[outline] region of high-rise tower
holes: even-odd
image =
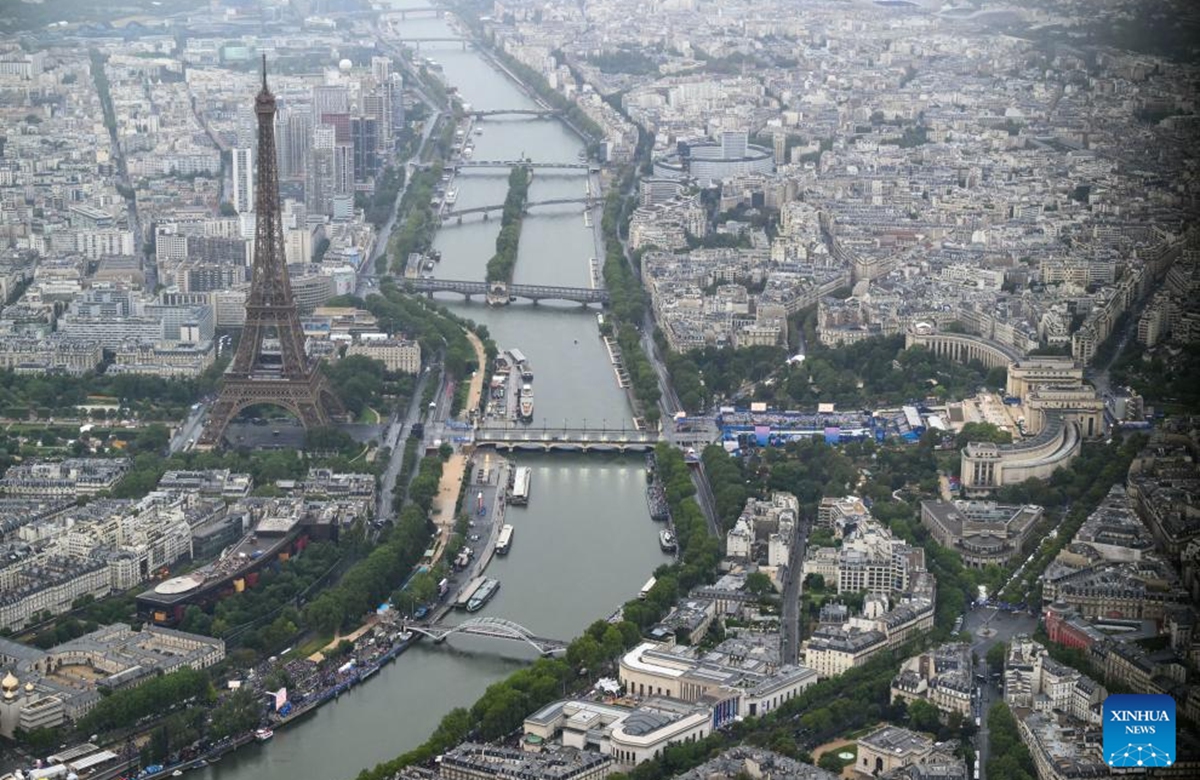
[[[246,319],[238,349],[198,445],[206,449],[220,446],[229,423],[245,408],[260,404],[273,404],[292,412],[306,429],[329,424],[331,417],[342,414],[342,408],[317,362],[309,359],[305,350],[305,339],[296,309],[287,268],[279,203],[274,121],[276,110],[275,96],[268,90],[264,55],[262,88],[256,97],[258,177],[256,191],[256,227],[251,288],[246,304]]]
[[[233,206],[239,214],[251,212],[254,202],[253,171],[253,150],[249,148],[234,148],[232,152],[233,166]]]

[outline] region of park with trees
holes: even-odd
[[[679,400],[688,411],[700,412],[720,400],[737,398],[765,402],[777,408],[815,408],[819,402],[832,402],[843,408],[859,409],[908,403],[930,397],[941,401],[971,396],[978,387],[1003,388],[1006,371],[1002,368],[989,370],[978,362],[963,364],[938,356],[923,347],[905,348],[904,335],[871,338],[834,349],[822,344],[814,331],[815,308],[798,314],[795,323],[805,331],[805,359],[789,362],[785,348],[761,346],[735,350],[707,347],[685,353],[670,353],[667,362]],[[656,334],[661,352],[669,353],[664,336]]]
[[[532,179],[531,170],[524,166],[514,166],[509,172],[508,187],[501,218],[501,227],[495,242],[495,253],[488,261],[486,269],[486,281],[511,283],[513,272],[517,258],[520,238],[528,192]]]

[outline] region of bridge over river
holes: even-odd
[[[538,170],[599,170],[599,164],[584,162],[533,162],[523,159],[513,160],[465,160],[453,163],[454,169],[501,169],[508,170],[514,167],[523,167]]]
[[[610,300],[609,291],[601,288],[583,288],[539,285],[492,283],[480,281],[452,280],[427,278],[403,279],[401,286],[414,292],[432,294],[438,292],[453,292],[461,294],[469,301],[475,296],[483,296],[494,305],[507,304],[512,299],[526,299],[536,303],[543,300],[554,300],[574,302],[586,305],[594,303],[607,304]]]
[[[537,636],[528,629],[512,621],[495,617],[481,617],[469,619],[457,625],[445,628],[406,625],[403,629],[429,637],[437,644],[441,644],[454,635],[475,636],[508,641],[523,642],[532,647],[541,655],[548,655],[565,652],[568,643],[558,639]]]
[[[603,197],[586,197],[566,198],[526,202],[523,207],[527,210],[533,207],[573,204],[581,204],[587,206],[594,206],[603,202]],[[468,208],[447,210],[442,212],[440,216],[444,219],[460,217],[471,214],[482,213],[486,215],[490,212],[503,210],[505,204],[486,205]]]
[[[467,113],[477,118],[481,118],[503,116],[526,116],[540,118],[552,117],[561,115],[561,111],[554,109],[493,109],[489,110],[472,110]]]
[[[481,427],[474,431],[473,440],[476,446],[491,446],[497,449],[512,451],[516,450],[550,452],[554,451],[593,452],[640,452],[653,450],[661,438],[657,431],[629,429],[582,427],[566,427],[560,428],[523,426],[519,427]]]

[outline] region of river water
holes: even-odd
[[[503,582],[500,592],[479,615],[510,618],[538,635],[568,639],[636,594],[653,569],[670,559],[658,550],[656,526],[648,518],[642,460],[634,455],[518,455],[518,463],[533,468],[530,505],[510,508],[506,519],[516,527],[511,554],[494,560],[487,572]],[[473,703],[489,685],[529,662],[534,654],[524,644],[457,636],[444,645],[418,644],[363,685],[278,734],[268,744],[240,749],[197,776],[222,780],[293,780],[300,777],[342,780],[424,742],[446,711]],[[597,332],[596,312],[575,305],[517,304],[497,309],[448,297],[445,302],[459,313],[486,324],[500,348],[519,348],[529,359],[535,374],[535,425],[631,425],[630,411]],[[513,282],[585,287],[590,285],[589,258],[601,257],[594,229],[585,226],[580,204],[535,208],[524,222]],[[513,159],[524,153],[539,162],[575,162],[584,144],[558,121],[496,118],[479,121],[474,160]],[[536,108],[535,103],[480,55],[452,44],[422,45],[421,55],[436,60],[467,102],[479,109]],[[434,243],[444,256],[434,273],[443,278],[481,280],[493,250],[500,219],[483,220],[477,215],[444,225]],[[502,203],[507,191],[507,170],[466,172],[456,179],[459,208]],[[584,196],[589,181],[584,171],[538,171],[529,192],[530,201]],[[453,33],[441,19],[413,19],[400,28],[412,36],[443,37]]]

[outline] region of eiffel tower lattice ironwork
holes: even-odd
[[[286,264],[278,196],[277,163],[274,133],[276,102],[267,85],[265,56],[263,58],[263,85],[255,100],[258,129],[257,147],[258,157],[256,204],[256,225],[251,287],[246,304],[246,319],[239,346],[230,368],[225,373],[222,389],[196,446],[203,448],[220,447],[229,423],[245,408],[260,404],[271,404],[290,411],[307,430],[329,424],[331,419],[343,415],[343,409],[317,362],[309,359],[305,350],[305,339],[293,296]],[[264,351],[264,340],[278,340],[279,353]]]

